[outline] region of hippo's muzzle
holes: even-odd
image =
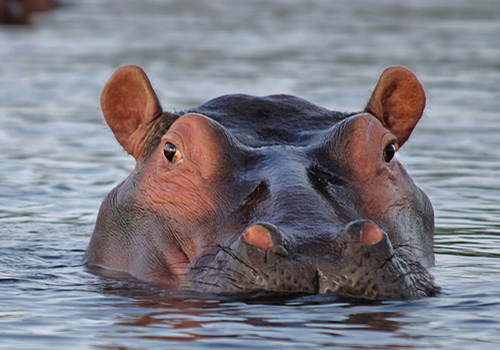
[[[357,220],[348,224],[329,245],[323,245],[322,254],[315,253],[307,254],[307,249],[295,247],[293,242],[274,226],[269,224],[252,225],[230,247],[219,246],[218,253],[200,257],[186,269],[181,288],[211,293],[233,293],[265,291],[276,292],[293,292],[323,294],[337,294],[374,300],[400,299],[405,300],[431,296],[439,292],[439,287],[434,284],[433,278],[427,271],[406,248],[392,245],[387,234],[378,228],[371,220]]]

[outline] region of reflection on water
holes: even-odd
[[[350,343],[355,336],[359,344],[363,343],[367,346],[373,346],[377,337],[376,333],[393,333],[400,330],[402,324],[396,320],[405,318],[405,312],[382,310],[373,312],[373,306],[381,306],[380,303],[362,303],[333,296],[280,297],[274,296],[242,300],[227,298],[216,300],[200,296],[178,293],[150,295],[146,299],[143,292],[133,298],[109,304],[122,312],[115,317],[112,331],[106,330],[101,333],[104,338],[115,338],[119,332],[120,337],[146,339],[167,342],[172,346],[194,342],[221,346],[231,344],[251,348],[262,346],[276,346],[281,342],[289,343],[292,348],[308,347],[316,338],[316,345],[327,346]],[[401,338],[396,344],[412,347],[418,346],[414,339]],[[121,291],[129,296],[134,291]]]
[[[1,346],[11,349],[65,349],[78,347],[104,349],[176,348],[300,349],[319,348],[469,348],[494,349],[500,346],[498,315],[500,311],[500,94],[500,6],[497,0],[403,2],[395,0],[370,1],[282,0],[243,2],[227,0],[200,1],[196,0],[89,0],[72,3],[49,14],[38,15],[30,28],[0,27],[0,324]],[[364,303],[335,296],[270,296],[242,300],[164,292],[136,282],[101,278],[88,273],[80,264],[102,197],[134,168],[133,160],[121,149],[101,119],[98,95],[115,68],[127,64],[138,64],[148,72],[166,110],[190,108],[216,96],[237,92],[258,95],[290,93],[332,109],[354,112],[363,108],[381,71],[389,65],[404,65],[416,72],[428,94],[427,114],[398,156],[419,186],[427,192],[435,206],[437,266],[432,270],[443,291],[442,296],[411,302]]]

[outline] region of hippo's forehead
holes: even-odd
[[[316,135],[319,131],[329,129],[348,115],[322,108],[307,101],[290,95],[276,95],[260,97],[238,94],[223,96],[209,101],[187,112],[192,113],[199,113],[211,118],[222,125],[244,144],[254,147],[284,144],[289,145],[301,145],[308,142],[310,138]]]

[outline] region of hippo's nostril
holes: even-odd
[[[361,244],[369,246],[374,245],[378,243],[383,239],[384,235],[383,233],[375,224],[371,223],[367,223],[362,229],[360,234],[361,238]]]
[[[273,245],[271,237],[271,233],[264,227],[260,225],[251,225],[246,231],[243,236],[244,240],[248,243],[262,249],[266,249],[271,247]]]

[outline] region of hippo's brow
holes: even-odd
[[[332,158],[336,159],[343,156],[343,144],[345,140],[345,136],[348,130],[350,120],[347,116],[346,118],[337,123],[334,127],[330,128],[328,133],[325,136],[323,148],[329,153]]]

